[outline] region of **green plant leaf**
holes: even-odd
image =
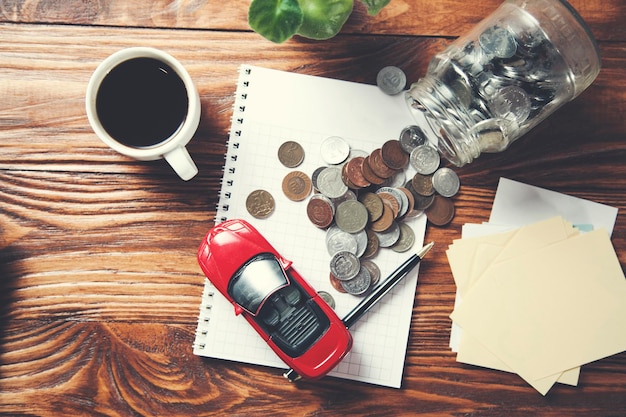
[[[253,0],[248,11],[248,22],[251,28],[259,34],[269,40],[276,43],[281,43],[292,37],[303,23],[303,12],[299,4],[298,0]]]
[[[369,15],[373,16],[379,13],[390,1],[391,0],[361,0],[367,7]]]
[[[298,0],[303,13],[303,21],[296,33],[301,36],[313,39],[320,40],[328,39],[334,36],[339,32],[351,13],[353,8],[353,0]]]

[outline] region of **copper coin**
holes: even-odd
[[[362,172],[363,176],[366,180],[372,184],[379,185],[383,184],[385,182],[385,178],[380,177],[374,173],[371,167],[370,162],[370,155],[364,158],[362,166]]]
[[[275,206],[275,202],[273,196],[268,192],[264,190],[259,189],[251,192],[248,196],[246,200],[246,208],[249,213],[254,217],[259,219],[263,219],[268,217],[274,210]]]
[[[292,171],[285,176],[282,183],[282,189],[287,198],[293,201],[302,201],[311,193],[312,187],[312,183],[309,177],[304,173],[300,171]]]
[[[320,194],[316,194],[311,197],[307,205],[307,215],[310,221],[316,226],[320,228],[327,228],[333,222],[334,214],[334,206],[331,200],[325,196]]]
[[[372,231],[377,232],[383,232],[389,229],[393,223],[394,219],[394,215],[392,209],[387,206],[389,205],[383,204],[383,213],[379,220],[372,222],[370,227]]]
[[[382,178],[386,179],[392,176],[396,171],[387,165],[386,165],[382,158],[382,152],[381,148],[377,148],[370,154],[369,159],[369,163],[370,167],[375,175]]]
[[[341,281],[336,278],[331,272],[329,275],[329,279],[331,284],[334,289],[342,293],[347,293],[347,291],[345,290],[341,284]]]
[[[280,146],[278,150],[278,158],[281,163],[285,166],[289,168],[294,168],[298,166],[303,162],[304,158],[304,150],[302,146],[298,143],[294,141],[287,141]]]
[[[385,164],[392,169],[397,170],[403,169],[407,165],[409,161],[409,155],[403,149],[399,141],[400,140],[389,140],[382,145],[381,152],[381,157]]]
[[[423,196],[428,196],[433,195],[435,191],[432,179],[432,175],[427,175],[416,173],[412,180],[412,185],[414,190],[419,194]]]
[[[449,198],[444,197],[439,195],[435,195],[432,204],[425,211],[428,221],[434,225],[439,226],[443,226],[451,222],[455,214],[455,207],[453,201]]]
[[[386,192],[377,192],[376,194],[381,198],[382,202],[390,208],[392,212],[394,219],[398,217],[398,214],[400,210],[400,204],[396,197],[390,193]]]
[[[345,167],[347,176],[351,184],[353,184],[359,188],[369,187],[370,183],[363,175],[362,167],[365,157],[358,156],[349,160]]]

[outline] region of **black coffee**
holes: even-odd
[[[151,58],[134,58],[119,64],[106,75],[98,90],[96,101],[96,110],[103,127],[111,137],[128,146],[135,147],[148,147],[156,145],[167,139],[179,129],[185,119],[189,100],[182,80],[171,67],[159,60]]]

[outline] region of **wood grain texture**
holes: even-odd
[[[0,1],[0,298],[0,415],[45,416],[255,416],[417,415],[446,416],[623,416],[626,412],[626,352],[583,367],[579,388],[558,385],[544,398],[515,375],[458,364],[448,348],[450,318],[456,291],[444,249],[459,236],[462,223],[487,221],[499,177],[505,177],[618,207],[620,211],[612,240],[623,269],[626,265],[626,64],[626,4],[620,0],[571,0],[599,39],[604,69],[591,87],[501,154],[485,155],[458,171],[463,185],[455,201],[458,212],[451,226],[428,228],[426,239],[438,242],[421,267],[402,387],[398,390],[330,378],[296,385],[285,383],[279,370],[196,357],[191,352],[203,279],[194,256],[199,240],[213,223],[238,67],[243,63],[373,84],[380,67],[397,64],[414,80],[424,73],[431,56],[498,6],[499,1],[394,1],[377,17],[368,17],[360,4],[340,35],[324,43],[295,38],[282,45],[269,44],[246,27],[247,1],[217,2],[195,0],[126,2],[121,0],[80,1]],[[138,45],[153,46],[170,52],[187,67],[201,95],[202,111],[201,125],[189,148],[201,172],[191,182],[181,182],[164,161],[138,162],[116,154],[97,139],[87,123],[84,107],[85,86],[98,63],[117,49]]]

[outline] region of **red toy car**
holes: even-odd
[[[276,353],[292,370],[286,376],[293,380],[293,371],[304,378],[315,379],[324,376],[338,364],[353,346],[351,334],[336,313],[298,273],[292,266],[292,262],[282,257],[257,230],[244,220],[234,219],[222,222],[210,230],[198,248],[198,261],[205,275],[214,285],[234,306],[236,316],[241,314]]]

